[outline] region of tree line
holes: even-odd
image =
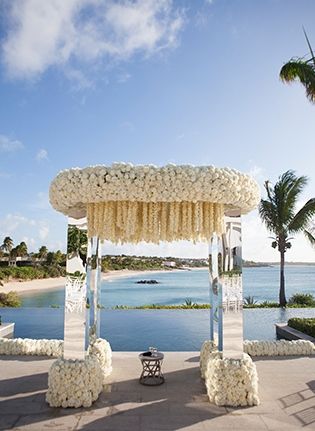
[[[55,251],[49,251],[46,245],[44,245],[39,248],[38,252],[33,253],[29,253],[27,244],[23,241],[18,244],[14,247],[14,241],[10,236],[6,236],[3,241],[0,247],[0,257],[8,257],[8,266],[11,262],[15,263],[17,258],[19,257],[31,260],[34,265],[39,261],[43,262],[48,265],[60,265],[64,266],[66,262],[66,255],[59,250]]]

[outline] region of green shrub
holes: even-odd
[[[247,303],[246,299],[245,297],[243,308],[247,309],[248,308],[278,308],[280,307],[278,303],[274,302],[264,301],[260,303],[256,303],[256,301],[253,302],[255,303]]]
[[[276,308],[280,307],[279,303],[275,302],[264,301],[258,305],[260,306],[258,307],[263,308]]]
[[[120,305],[116,305],[116,306],[112,308],[122,310],[133,309],[165,309],[169,310],[186,309],[209,309],[211,305],[207,304],[198,304],[194,303],[191,305],[182,304],[178,305],[169,305],[151,304],[135,306]]]
[[[19,297],[15,291],[10,291],[10,292],[6,294],[7,293],[0,292],[0,307],[12,307],[16,308],[21,306],[21,301]]]
[[[41,279],[43,278],[64,276],[66,271],[64,267],[59,266],[55,265],[56,266],[50,266],[28,267],[4,267],[0,268],[0,280],[8,281],[14,279],[25,281],[26,280]]]
[[[315,305],[315,299],[313,295],[311,294],[310,294],[297,293],[292,296],[291,297],[288,302],[289,305],[298,305],[308,307],[314,307]]]
[[[250,296],[250,295],[246,297],[244,297],[244,305],[247,305],[248,306],[257,304],[257,302],[254,298],[254,296]]]
[[[315,318],[292,318],[288,320],[288,326],[289,326],[310,336],[315,337]]]

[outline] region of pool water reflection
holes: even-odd
[[[113,350],[118,351],[139,351],[144,350],[153,345],[164,351],[194,351],[199,350],[204,340],[209,339],[209,310],[101,310],[101,336],[110,342]],[[63,308],[38,308],[24,307],[26,308],[14,309],[6,308],[0,309],[0,313],[3,322],[15,322],[15,337],[59,339],[63,338],[63,318],[64,312]],[[246,309],[244,313],[244,339],[270,340],[275,339],[275,331],[274,324],[278,322],[285,322],[291,317],[314,317],[315,309]]]

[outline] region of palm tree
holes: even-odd
[[[15,248],[17,248],[17,252],[18,256],[23,257],[27,255],[28,253],[28,251],[26,243],[23,241]]]
[[[38,257],[43,260],[46,259],[48,251],[47,247],[46,246],[42,246],[39,248]]]
[[[313,51],[306,33],[303,27],[303,31],[312,57],[306,60],[302,58],[293,58],[288,62],[284,64],[280,71],[280,77],[283,82],[290,83],[298,79],[305,88],[307,98],[311,101],[309,102],[315,103],[315,59]]]
[[[280,306],[286,306],[284,269],[285,261],[285,252],[291,247],[290,236],[302,232],[306,235],[309,240],[315,242],[315,236],[308,228],[312,218],[315,213],[315,198],[308,200],[304,206],[297,212],[295,208],[298,200],[308,181],[306,176],[297,177],[293,171],[289,170],[280,176],[274,187],[271,186],[269,181],[264,182],[267,195],[267,199],[262,199],[259,206],[259,213],[268,230],[276,235],[272,244],[272,248],[277,248],[280,253],[280,281],[279,302]]]
[[[1,246],[1,249],[5,252],[9,254],[8,265],[10,260],[11,254],[13,247],[14,244],[12,239],[8,236],[4,238],[3,243]]]

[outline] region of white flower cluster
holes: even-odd
[[[214,341],[206,340],[203,344],[201,348],[200,355],[200,368],[201,376],[204,380],[205,379],[205,375],[207,368],[209,359],[212,352],[217,351],[217,347]]]
[[[303,340],[290,341],[284,340],[267,341],[245,340],[244,343],[244,352],[245,352],[252,356],[277,356],[300,355],[308,355],[315,354],[315,345],[311,341]]]
[[[243,359],[222,359],[222,353],[218,352],[214,352],[209,355],[208,366],[205,375],[205,380],[209,401],[219,406],[251,406],[259,404],[258,389],[258,379],[256,367],[251,358],[247,354],[243,354]]]
[[[4,338],[0,338],[0,354],[5,355],[24,355],[47,356],[60,357],[63,353],[63,340],[32,339],[22,338],[16,338],[12,339]]]
[[[48,390],[46,394],[46,400],[51,407],[61,407],[65,408],[70,407],[90,407],[98,397],[103,388],[102,381],[103,377],[101,368],[97,359],[88,356],[85,360],[71,360],[59,359],[54,362],[49,370],[48,383]]]
[[[153,202],[203,202],[220,203],[232,208],[239,209],[242,213],[246,213],[255,208],[259,201],[260,195],[258,185],[255,180],[248,175],[229,168],[216,168],[212,166],[203,166],[197,167],[189,165],[182,165],[178,166],[171,164],[159,168],[153,165],[134,165],[123,163],[115,163],[110,166],[93,166],[82,169],[74,168],[60,172],[52,182],[50,188],[50,202],[55,209],[67,215],[77,218],[86,216],[86,203],[112,201]]]
[[[105,384],[105,378],[111,374],[112,370],[112,351],[109,342],[103,339],[97,339],[92,343],[90,345],[88,351],[89,356],[97,359],[100,365],[102,371],[103,377],[103,384]]]

